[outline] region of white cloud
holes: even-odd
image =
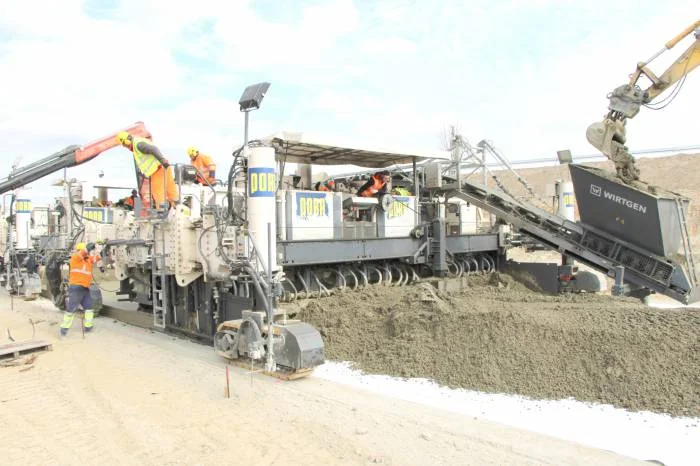
[[[198,0],[196,6],[160,0],[120,0],[111,10],[94,1],[68,0],[57,2],[0,0],[0,76],[0,137],[9,156],[2,167],[5,172],[15,154],[24,155],[24,163],[41,158],[71,143],[81,144],[143,119],[172,161],[184,161],[184,149],[192,143],[211,153],[223,168],[234,146],[242,142],[242,116],[235,104],[245,84],[266,79],[274,84],[261,110],[250,116],[252,138],[284,129],[315,133],[368,145],[417,151],[439,150],[442,128],[455,123],[472,142],[489,138],[511,159],[545,156],[565,147],[584,154],[594,152],[585,139],[585,127],[606,113],[606,94],[627,79],[636,62],[649,57],[688,23],[697,5],[688,1],[671,1],[659,12],[658,3],[625,1],[551,2],[543,0],[466,2],[449,0],[436,3],[389,0],[373,3],[333,0],[275,5],[272,13],[253,1]],[[661,112],[645,109],[627,126],[631,148],[698,144],[695,118],[700,76],[690,76],[677,100]],[[119,149],[73,171],[90,177],[98,165],[120,175],[133,171],[128,152]],[[651,66],[660,71],[682,52],[685,42]]]

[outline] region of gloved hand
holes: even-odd
[[[165,169],[169,168],[170,165],[168,161],[167,160],[163,160],[162,165]]]

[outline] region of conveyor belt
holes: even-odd
[[[513,198],[506,194],[480,185],[464,182],[461,191],[455,190],[446,192],[445,196],[460,198],[478,207],[488,211],[509,223],[516,229],[540,242],[550,248],[575,259],[607,274],[611,277],[615,275],[615,267],[624,266],[624,281],[631,283],[670,297],[686,304],[697,300],[696,291],[692,286],[684,267],[666,258],[657,256],[637,246],[621,240],[610,234],[579,222],[575,223]]]

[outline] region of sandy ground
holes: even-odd
[[[106,318],[98,318],[95,332],[82,338],[77,328],[63,341],[56,338],[59,315],[47,301],[24,302],[15,299],[12,311],[7,295],[0,296],[0,327],[10,328],[16,340],[32,337],[28,318],[45,321],[37,325],[37,337],[53,342],[53,351],[40,353],[31,365],[0,368],[0,456],[5,464],[208,464],[230,462],[268,464],[632,464],[636,461],[603,451],[350,388],[313,378],[288,383],[231,366],[232,397],[224,399],[225,365],[209,347],[125,325]]]

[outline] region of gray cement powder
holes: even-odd
[[[635,411],[645,410],[682,416],[700,416],[700,313],[697,309],[665,310],[648,308],[636,300],[587,294],[550,296],[535,292],[531,283],[522,284],[506,274],[470,277],[468,290],[459,293],[444,294],[425,284],[399,288],[376,286],[360,291],[343,291],[326,298],[305,301],[298,309],[298,317],[319,329],[325,342],[328,359],[350,361],[365,372],[403,377],[428,377],[443,385],[487,392],[516,394],[537,399],[560,399],[572,397],[578,400],[610,404]]]

